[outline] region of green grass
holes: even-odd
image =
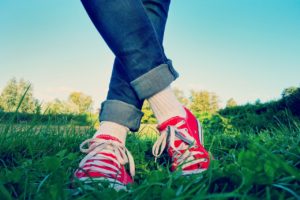
[[[288,126],[276,125],[271,129],[255,134],[251,132],[240,132],[234,131],[224,134],[220,132],[210,133],[210,130],[206,130],[205,141],[205,146],[214,157],[209,170],[201,174],[183,178],[180,171],[171,174],[168,169],[169,163],[166,153],[155,163],[151,151],[152,146],[156,138],[156,134],[153,127],[145,127],[141,132],[134,134],[128,134],[127,147],[135,158],[136,170],[135,183],[130,188],[128,192],[123,191],[117,192],[112,189],[103,188],[97,185],[91,186],[90,190],[84,190],[82,194],[73,196],[70,189],[72,182],[72,175],[83,155],[79,151],[79,143],[93,135],[95,129],[87,127],[81,128],[70,126],[54,126],[48,125],[40,126],[36,124],[22,125],[4,124],[0,125],[0,199],[106,199],[300,199],[300,194],[300,125],[294,122]]]

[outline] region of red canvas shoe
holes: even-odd
[[[200,173],[208,169],[210,162],[210,158],[208,153],[203,146],[203,132],[201,126],[199,122],[196,118],[188,109],[184,107],[186,114],[185,118],[177,116],[171,118],[167,120],[161,124],[157,127],[161,134],[157,141],[155,143],[152,150],[153,155],[157,158],[161,155],[167,145],[167,151],[172,160],[171,172],[177,170],[175,169],[181,168],[184,175],[195,174]]]
[[[84,153],[88,153],[81,161],[78,168],[75,172],[74,176],[79,180],[85,183],[92,183],[92,182],[105,180],[109,182],[109,187],[113,188],[117,190],[126,189],[126,185],[133,182],[132,176],[134,176],[135,170],[133,158],[129,151],[126,148],[117,138],[107,135],[100,135],[95,138],[86,140],[80,146],[80,150]],[[130,176],[127,172],[124,166],[127,163],[129,163],[130,171]],[[89,147],[85,149],[84,146],[89,144]]]

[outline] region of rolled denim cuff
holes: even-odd
[[[117,100],[107,100],[101,103],[101,108],[99,116],[101,122],[102,121],[109,121],[117,123],[125,126],[129,128],[129,130],[134,132],[139,130],[141,119],[142,118],[144,114],[138,109],[134,106],[130,104]]]
[[[154,68],[141,76],[130,82],[131,86],[134,88],[140,100],[146,99],[150,97],[160,91],[164,89],[172,83],[175,79],[179,77],[178,73],[174,68],[170,59],[166,64],[162,64]]]

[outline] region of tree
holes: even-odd
[[[284,99],[283,99],[286,105],[295,116],[298,116],[299,120],[300,118],[300,88],[296,88],[296,87],[291,90],[287,91]]]
[[[262,104],[261,100],[259,98],[255,100],[254,105],[258,105]]]
[[[141,122],[144,123],[148,124],[157,123],[157,121],[152,110],[151,109],[149,102],[146,100],[145,99],[142,109],[143,114],[144,112],[144,116],[142,118]]]
[[[49,102],[44,106],[45,110],[47,113],[56,114],[79,114],[79,110],[77,105],[71,102],[67,101],[62,101],[58,99],[53,100],[55,101]]]
[[[83,114],[91,111],[93,102],[91,97],[81,92],[72,92],[69,96],[67,101],[62,101],[58,99],[56,99],[53,101],[49,102],[43,106],[45,111],[52,114]]]
[[[22,79],[18,81],[14,78],[12,78],[7,84],[3,90],[0,96],[0,107],[6,112],[12,112],[16,111],[17,108],[22,99],[22,102],[18,111],[21,112],[34,113],[36,112],[38,107],[39,107],[39,103],[37,99],[34,98],[33,93],[33,88],[30,82],[26,81]]]
[[[80,92],[73,92],[69,95],[69,99],[68,99],[70,103],[74,103],[78,107],[79,113],[83,113],[90,112],[92,110],[92,106],[93,102],[91,97]]]
[[[293,86],[291,87],[285,88],[282,93],[283,94],[281,94],[283,98],[287,97],[292,94],[296,93],[299,88]]]
[[[227,101],[226,106],[228,108],[233,107],[237,106],[237,105],[236,101],[232,98],[231,98]]]
[[[219,103],[220,103],[220,99],[219,98],[216,94],[211,92],[210,95],[210,112],[213,113],[217,112],[220,108]]]
[[[173,90],[174,93],[177,98],[184,106],[188,106],[189,102],[188,98],[186,98],[183,91],[176,87],[174,87]]]
[[[190,96],[191,102],[190,109],[194,112],[203,113],[201,112],[214,113],[219,110],[219,97],[214,93],[206,91],[196,91],[192,90],[191,93],[191,98]]]
[[[3,106],[2,105],[2,99],[0,95],[0,112],[3,112],[4,110]]]
[[[0,97],[1,101],[1,106],[3,109],[3,110],[7,112],[12,111],[17,108],[17,101],[18,91],[17,80],[14,78],[12,78],[7,84],[1,93]]]

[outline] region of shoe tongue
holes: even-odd
[[[176,117],[173,117],[169,119],[157,126],[157,128],[159,131],[163,131],[167,129],[168,126],[173,126],[180,122],[182,120],[184,120],[184,118],[179,116],[174,116]]]

